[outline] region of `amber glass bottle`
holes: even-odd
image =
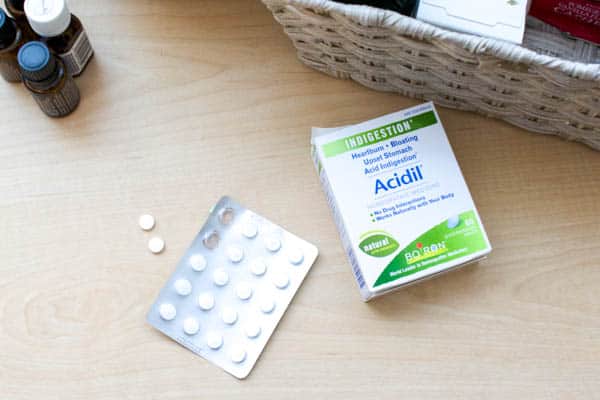
[[[61,60],[51,53],[47,46],[43,43],[38,41],[31,41],[22,46],[18,54],[18,60],[24,83],[40,107],[50,117],[60,117],[68,115],[77,108],[80,98],[79,90],[72,78],[66,70]]]
[[[26,14],[25,16],[24,6],[25,0],[4,0],[6,10],[7,10],[14,19],[18,22],[27,21]]]
[[[0,73],[5,80],[11,82],[21,82],[21,75],[17,59],[17,55],[20,48],[24,43],[24,37],[16,22],[7,16],[3,9],[0,8]]]
[[[73,76],[77,76],[81,74],[94,54],[86,32],[81,22],[76,16],[71,14],[64,0],[26,0],[25,5],[25,12],[31,27],[40,37],[40,41],[46,43],[48,47],[62,59],[69,73]]]
[[[4,0],[5,7],[8,12],[17,23],[21,30],[26,41],[33,40],[37,40],[37,35],[31,28],[28,21],[24,10],[24,6],[25,0]]]

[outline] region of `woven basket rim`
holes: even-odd
[[[338,13],[361,25],[372,27],[388,28],[400,34],[423,40],[444,40],[458,45],[474,55],[486,54],[511,62],[536,65],[551,69],[560,71],[572,77],[585,80],[600,81],[600,64],[577,62],[546,55],[539,54],[534,51],[509,42],[462,33],[450,31],[404,15],[388,10],[380,9],[364,5],[343,4],[330,0],[286,0],[287,4],[313,9],[320,12],[332,13]],[[262,0],[268,4],[270,0]]]

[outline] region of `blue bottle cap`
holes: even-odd
[[[22,74],[25,79],[38,82],[46,79],[54,73],[56,69],[56,59],[50,52],[48,48],[44,43],[37,41],[33,41],[27,43],[20,48],[18,55],[18,61]]]
[[[11,19],[7,16],[4,10],[0,7],[0,49],[6,48],[10,46],[16,39],[17,33],[15,25]]]

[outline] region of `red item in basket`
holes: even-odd
[[[596,0],[534,0],[529,14],[573,36],[581,38],[595,43],[600,44],[600,1]]]

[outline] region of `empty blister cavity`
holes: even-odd
[[[215,299],[212,293],[208,292],[207,292],[200,294],[198,297],[198,305],[202,310],[207,311],[211,310],[214,307],[215,303]]]
[[[196,318],[192,317],[189,317],[184,320],[183,327],[184,333],[191,336],[197,334],[200,328],[200,326],[199,322]]]
[[[251,371],[302,281],[310,269],[317,255],[316,248],[263,218],[225,197],[216,204],[213,211],[185,254],[153,305],[148,317],[149,323],[185,347],[222,368],[239,379],[245,378]]]
[[[176,293],[181,296],[188,296],[192,291],[192,285],[190,281],[186,279],[179,279],[175,281],[174,286]]]
[[[219,349],[223,344],[223,338],[222,334],[212,331],[214,332],[209,332],[206,336],[206,343],[209,348],[215,350]]]
[[[244,252],[242,248],[236,245],[232,245],[227,248],[227,254],[230,261],[234,263],[239,263],[244,257]]]
[[[210,250],[213,250],[217,248],[219,244],[220,240],[219,233],[215,231],[211,231],[213,232],[206,233],[203,238],[203,243],[206,248]]]
[[[169,321],[173,320],[176,317],[177,313],[176,309],[174,305],[169,303],[165,303],[160,305],[159,310],[160,317],[164,320]]]
[[[265,274],[267,270],[267,265],[264,259],[260,258],[252,261],[250,265],[250,269],[251,273],[257,276],[261,276]]]
[[[237,297],[242,300],[248,300],[252,296],[253,290],[249,283],[243,282],[242,282],[237,285],[235,290],[236,292]]]
[[[201,272],[205,270],[207,266],[207,261],[205,257],[202,254],[198,253],[191,256],[189,260],[190,265],[193,270],[197,272]]]
[[[235,211],[231,208],[227,207],[219,211],[219,221],[224,225],[229,225],[233,222],[235,215]]]
[[[235,324],[238,318],[238,314],[236,310],[230,307],[225,307],[221,313],[221,317],[224,323],[228,325],[232,325]]]
[[[214,271],[213,276],[213,280],[215,284],[216,285],[221,287],[226,285],[229,281],[229,275],[225,269],[221,268],[218,268]]]

